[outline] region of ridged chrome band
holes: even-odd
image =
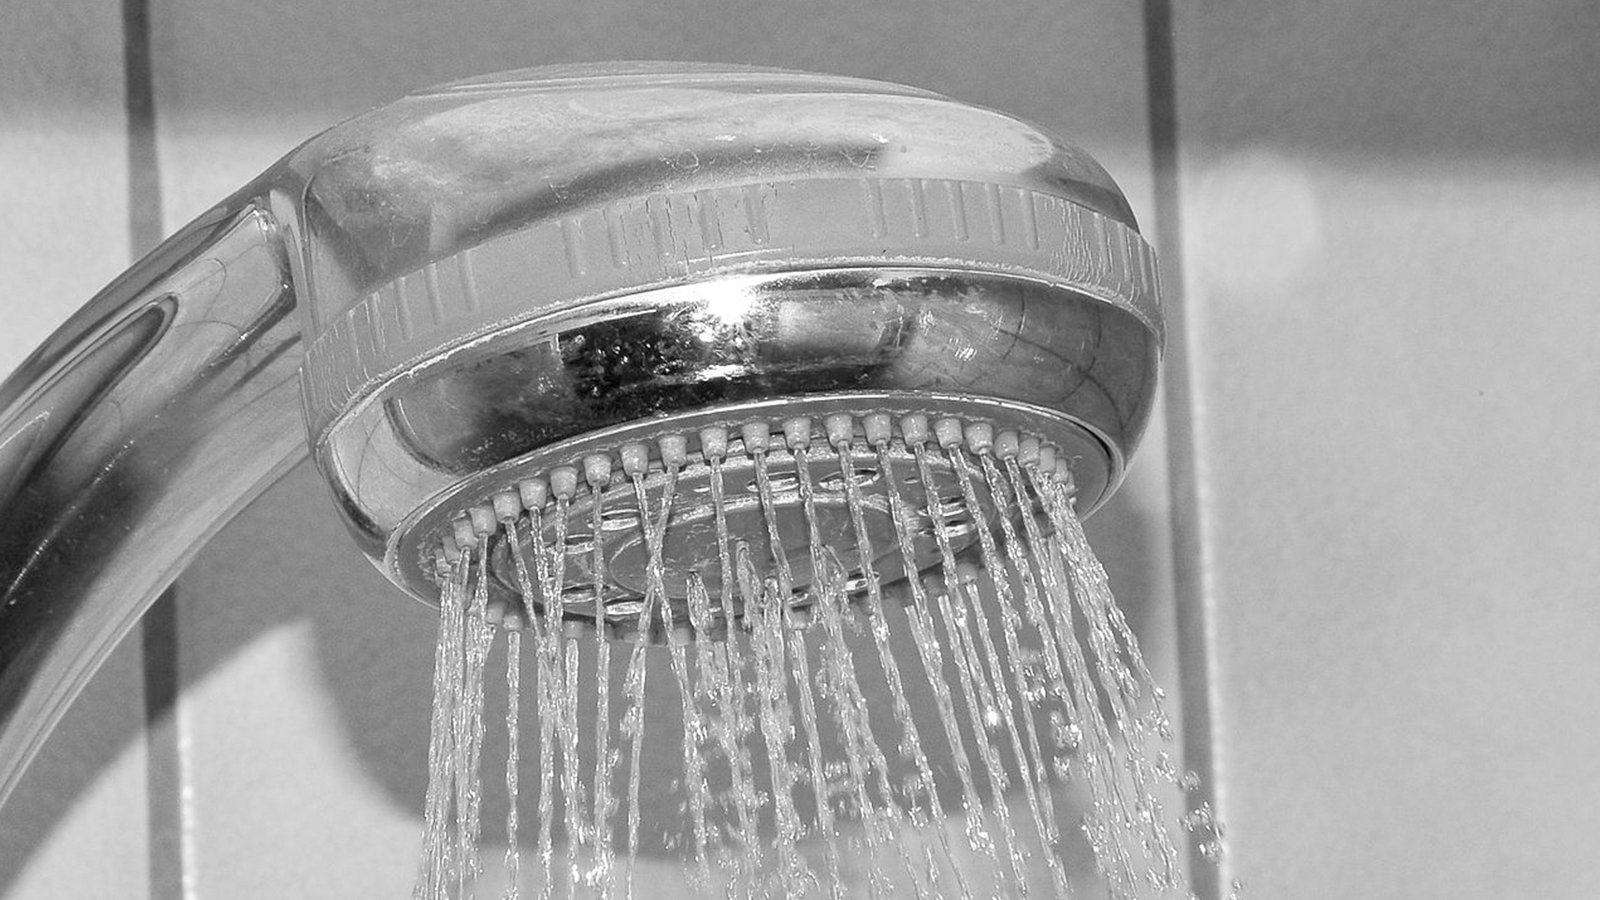
[[[742,273],[852,266],[947,268],[1023,277],[1089,296],[1133,315],[1161,339],[1158,273],[1154,252],[1135,230],[1087,207],[1024,187],[962,180],[861,178],[799,180],[641,197],[547,221],[461,251],[394,280],[364,297],[330,322],[308,349],[302,376],[310,431],[315,439],[363,398],[446,350],[533,318],[562,312],[605,297]]]

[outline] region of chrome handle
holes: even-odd
[[[220,526],[306,453],[297,379],[302,347],[285,249],[273,216],[246,191],[184,228],[80,310],[0,387],[0,804],[4,801],[68,704],[119,640]]]

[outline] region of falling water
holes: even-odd
[[[603,516],[603,494],[599,494],[592,506],[590,540],[592,557],[591,570],[593,576],[592,605],[594,616],[595,667],[592,681],[595,687],[595,755],[593,783],[593,822],[592,826],[594,866],[591,875],[597,895],[610,897],[613,877],[613,813],[617,805],[611,780],[616,760],[610,745],[611,722],[609,697],[611,680],[609,625],[604,621],[605,567],[604,544],[602,540]]]
[[[1071,474],[1034,440],[957,423],[904,428],[899,440],[829,420],[828,441],[813,445],[808,422],[779,438],[746,430],[744,443],[704,439],[704,457],[623,455],[624,471],[563,469],[496,499],[495,516],[463,518],[437,554],[441,599],[422,859],[414,900],[463,900],[489,888],[516,900],[525,877],[540,898],[657,896],[670,891],[659,860],[670,859],[688,895],[739,898],[1069,896],[1094,873],[1112,900],[1188,896],[1178,835],[1188,832],[1204,860],[1220,854],[1221,827],[1204,804],[1167,819],[1164,805],[1196,785],[1176,764],[1162,696],[1076,515]],[[486,676],[498,620],[504,631],[504,734],[485,736]],[[504,748],[505,826],[483,825],[479,770]],[[480,843],[505,841],[504,871],[486,869]],[[523,743],[521,691],[530,690],[536,725]],[[528,794],[535,816],[520,816],[518,794]],[[615,672],[610,648],[625,645]],[[538,864],[524,865],[524,842]]]
[[[710,642],[710,667],[705,657],[699,657],[701,673],[709,673],[710,688],[702,690],[713,699],[718,743],[728,767],[735,817],[731,834],[737,874],[736,883],[753,886],[763,844],[755,839],[758,832],[757,811],[763,802],[756,786],[750,749],[739,744],[751,734],[743,656],[737,656],[741,643],[738,631],[729,626],[736,620],[732,598],[735,581],[726,508],[721,453],[707,453],[716,542],[720,597],[715,615],[719,616],[725,636],[724,642]],[[712,635],[715,622],[703,580],[696,572],[688,579],[690,611],[697,634]],[[784,843],[780,849],[787,873],[793,845]]]
[[[804,644],[797,639],[795,619],[800,616],[791,604],[796,589],[791,566],[783,546],[767,454],[757,454],[754,458],[763,521],[767,531],[776,577],[766,585],[770,599],[761,604],[773,613],[767,616],[770,652],[776,655],[768,664],[771,689],[779,697],[786,695],[789,680],[797,687],[811,787],[814,795],[816,828],[822,837],[830,894],[837,899],[844,896],[839,874],[838,849],[825,772],[815,701]],[[774,701],[774,715],[780,723],[791,718],[784,709],[785,703]],[[748,569],[753,568],[746,553],[742,564]],[[768,752],[785,752],[783,748],[771,747]]]
[[[457,693],[461,664],[461,642],[467,567],[459,558],[452,560],[452,568],[442,572],[441,623],[435,658],[434,701],[428,752],[429,781],[424,814],[425,848],[414,896],[415,900],[431,900],[445,896],[453,861],[453,844],[450,835],[450,794],[454,788],[454,711],[458,703]]]
[[[682,744],[685,785],[703,785],[707,777],[700,745],[705,738],[706,730],[700,710],[703,695],[697,695],[691,683],[684,643],[673,617],[670,604],[662,604],[670,654],[685,726]],[[707,792],[703,790],[689,790],[687,798],[690,811],[693,844],[691,857],[694,868],[694,883],[697,893],[704,894],[709,891],[712,878],[708,865]],[[630,848],[630,886],[636,858],[636,848]],[[704,585],[690,587],[704,597]]]

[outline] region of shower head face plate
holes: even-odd
[[[965,499],[955,465],[981,486],[985,477],[972,456],[930,444],[908,444],[900,427],[877,446],[870,444],[860,424],[870,417],[957,422],[1034,437],[1072,471],[1080,510],[1086,515],[1105,500],[1118,473],[1105,442],[1082,426],[1041,409],[953,395],[860,393],[801,397],[736,404],[630,423],[552,445],[469,478],[397,527],[385,564],[422,599],[434,595],[441,546],[456,547],[468,521],[495,522],[495,496],[527,495],[522,486],[534,482],[543,501],[536,516],[522,516],[525,546],[564,547],[563,599],[568,617],[593,618],[598,593],[604,617],[619,630],[629,628],[647,591],[649,548],[643,524],[659,527],[664,503],[670,505],[669,526],[662,531],[663,598],[683,622],[689,578],[698,578],[715,598],[723,588],[722,550],[744,547],[769,575],[780,554],[788,566],[794,606],[811,603],[813,526],[826,556],[844,570],[850,589],[859,592],[868,563],[885,586],[935,566],[940,558],[938,529],[961,558],[979,541],[978,521],[998,529],[1000,513],[988,490],[976,491],[976,509]],[[521,590],[507,544],[492,544],[491,568],[502,600],[515,601]],[[823,424],[828,417],[844,415],[855,425],[849,444],[830,445]],[[686,461],[670,477],[657,448],[664,439],[679,441]],[[624,471],[625,447],[651,454],[637,484]],[[809,445],[798,451],[785,445],[785,425],[810,423]],[[890,496],[903,502],[912,553],[902,552]],[[843,472],[849,467],[867,540],[858,539]],[[586,484],[582,473],[596,457],[606,458],[610,475],[599,485]],[[752,424],[771,437],[767,448],[752,451],[738,435]],[[576,487],[562,507],[551,496],[562,468]],[[731,435],[726,448],[708,452],[700,438],[707,428]],[[761,496],[757,456],[766,470],[769,494]],[[719,534],[715,498],[720,493],[724,532]],[[813,522],[804,507],[804,490],[811,492]],[[1023,511],[1009,500],[1012,520]]]
[[[658,620],[688,622],[690,581],[696,578],[713,598],[727,597],[732,617],[742,617],[744,604],[737,581],[724,586],[721,547],[744,552],[767,565],[781,554],[788,566],[793,607],[804,608],[812,603],[817,576],[813,569],[811,527],[803,507],[799,455],[784,449],[767,453],[769,496],[763,501],[754,459],[737,444],[718,467],[698,458],[674,475],[669,502],[666,471],[655,465],[637,487],[623,476],[599,490],[586,489],[568,504],[564,524],[563,607],[567,618],[595,618],[597,593],[601,600],[598,612],[615,632],[626,632],[634,626],[649,589],[649,542],[645,537],[638,496],[641,489],[652,525],[659,523],[663,504],[670,502],[670,526],[662,530],[662,601],[672,605],[671,614]],[[939,557],[932,515],[941,516],[946,535],[959,553],[976,541],[975,517],[967,507],[948,460],[938,454],[931,464],[939,510],[930,515],[915,459],[900,443],[889,449],[900,494],[911,504],[914,552],[909,564],[901,554],[878,454],[863,444],[842,448],[857,489],[867,541],[858,541],[847,500],[839,451],[820,444],[804,454],[817,536],[846,576],[846,592],[859,599],[866,591],[865,571],[870,567],[882,584],[892,584],[934,565]],[[519,577],[508,541],[494,544],[489,568],[504,597],[520,597]],[[538,516],[540,535],[523,537],[525,560],[536,541],[553,547],[557,533],[553,503]],[[993,502],[984,496],[982,516],[994,521]],[[600,506],[598,534],[594,528],[596,503]],[[862,547],[871,547],[872,558],[863,558]],[[440,531],[427,535],[441,541]],[[597,533],[600,565],[596,566]]]

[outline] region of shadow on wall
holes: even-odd
[[[110,777],[114,769],[126,770],[143,762],[144,756],[134,744],[144,739],[145,709],[127,702],[129,692],[116,686],[141,682],[141,657],[136,633],[110,656],[47,739],[39,756],[26,772],[1,811],[4,825],[0,829],[0,897],[8,897],[35,855],[41,851],[83,797],[109,781],[114,790],[132,779]],[[126,823],[142,828],[145,817],[142,793],[126,795],[116,808],[127,810]],[[77,852],[94,853],[94,848],[76,848]],[[108,836],[117,823],[108,823]]]

